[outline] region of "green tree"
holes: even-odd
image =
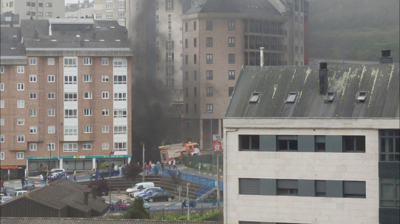
[[[133,160],[125,167],[124,172],[124,174],[127,179],[130,178],[131,180],[135,180],[138,175],[138,174],[142,172],[142,168],[137,165],[139,164],[135,161]]]
[[[135,198],[134,202],[132,206],[128,208],[127,212],[124,214],[124,218],[133,219],[150,219],[150,215],[148,211],[144,208],[143,204],[144,202],[142,198],[137,198],[139,197]]]

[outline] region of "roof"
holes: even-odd
[[[85,19],[67,18],[49,18],[49,23],[52,24],[94,24],[94,20],[92,19]]]
[[[19,27],[3,27],[1,28],[0,37],[0,55],[2,58],[6,56],[24,56],[25,54],[25,49],[24,44],[20,43],[21,37],[21,31]]]
[[[242,70],[226,114],[226,118],[287,118],[291,117],[296,118],[375,118],[379,117],[390,118],[399,118],[399,63],[394,64],[342,65],[328,65],[328,92],[336,93],[332,102],[325,102],[325,95],[319,95],[319,66],[278,66],[262,67],[246,66]],[[359,91],[367,91],[367,96],[364,102],[357,102],[356,97]],[[285,103],[290,92],[296,92],[297,96],[294,103]],[[259,93],[260,97],[257,103],[248,103],[253,92]]]
[[[110,224],[183,224],[187,223],[194,224],[223,224],[223,222],[199,221],[166,221],[154,220],[132,219],[107,219],[85,218],[38,218],[34,217],[30,218],[10,217],[1,217],[1,224],[55,224],[53,223],[62,224],[74,224],[78,223],[83,224],[103,224],[101,223]]]
[[[270,14],[281,15],[277,9],[268,1],[262,0],[200,0],[195,3],[185,14],[197,13],[202,12],[229,12],[240,13],[263,14],[267,13]]]
[[[1,25],[10,25],[12,23],[14,25],[18,25],[19,23],[19,14],[14,14],[10,12],[7,12],[0,14],[0,21]],[[11,17],[11,21],[5,18],[9,17],[7,18]]]
[[[15,201],[19,199],[23,200],[24,198],[29,199],[48,206],[52,207],[56,209],[61,209],[67,206],[86,212],[90,212],[91,209],[98,213],[103,214],[109,209],[109,205],[102,201],[103,200],[99,197],[93,200],[92,195],[89,195],[88,200],[88,205],[84,205],[84,192],[90,193],[91,189],[83,186],[79,184],[64,178],[62,178],[48,185],[33,191],[29,192],[21,197],[17,198]]]

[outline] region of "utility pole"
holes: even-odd
[[[142,165],[143,169],[141,170],[143,170],[142,175],[142,182],[145,182],[145,145],[144,143],[140,143],[142,144]]]
[[[114,151],[111,151],[109,154],[109,161],[108,165],[109,171],[109,201],[110,205],[112,204],[111,199],[111,191],[112,193],[111,186],[112,188],[111,183],[111,162],[110,164],[111,160],[111,155],[115,154],[114,153]],[[110,218],[110,210],[109,208],[107,217]]]
[[[217,205],[219,208],[220,196],[220,189],[219,185],[220,181],[219,168],[219,151],[217,151],[218,155],[217,153]]]
[[[190,221],[190,208],[189,193],[189,185],[190,185],[188,181],[187,186],[187,196],[186,194],[187,198],[187,220]]]

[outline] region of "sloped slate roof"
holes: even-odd
[[[83,224],[121,224],[183,224],[187,223],[194,224],[223,224],[223,222],[218,222],[196,221],[170,221],[148,220],[126,219],[107,219],[85,218],[28,218],[10,217],[1,218],[1,223],[4,224],[55,224],[53,223],[62,224],[78,224],[76,223]]]
[[[20,43],[20,39],[21,31],[19,27],[3,27],[1,28],[0,37],[0,55],[1,57],[8,56],[24,56],[25,54],[25,49],[24,45]],[[13,43],[13,36],[16,35],[17,37],[17,42],[15,46]],[[16,48],[14,49],[11,48]]]
[[[328,65],[328,92],[334,92],[336,95],[331,103],[324,103],[325,95],[319,95],[319,66],[290,66],[262,67],[247,66],[243,68],[226,114],[226,118],[241,117],[263,117],[280,118],[284,117],[331,118],[371,118],[376,117],[399,118],[399,63],[393,64],[357,65]],[[356,95],[359,91],[367,91],[368,94],[365,102],[356,102]],[[295,103],[285,103],[287,97],[290,92],[299,92]],[[253,92],[260,92],[260,98],[258,103],[249,103],[249,99]]]
[[[202,12],[234,12],[239,13],[244,12],[242,13],[260,14],[264,14],[266,13],[276,15],[281,15],[269,1],[261,0],[201,0],[196,2],[196,4],[191,7],[185,14],[197,13]]]

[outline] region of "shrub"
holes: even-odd
[[[138,175],[138,174],[142,172],[142,168],[138,166],[137,162],[133,160],[125,167],[124,172],[124,174],[126,178],[130,178],[131,180],[135,180]]]
[[[144,208],[143,204],[144,202],[142,198],[137,198],[139,197],[135,198],[134,202],[132,206],[128,208],[127,212],[124,214],[124,218],[135,219],[150,219],[150,215],[148,211]]]
[[[97,187],[97,196],[102,196],[103,192],[107,193],[108,194],[109,189],[107,180],[103,179],[98,179],[100,180],[95,180],[90,182],[87,186],[90,188],[92,188],[92,186],[96,185]]]

